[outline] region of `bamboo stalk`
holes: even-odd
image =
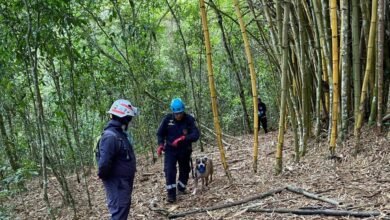
[[[360,56],[359,47],[360,41],[359,20],[359,7],[358,0],[352,0],[352,26],[351,24],[352,32],[352,49],[353,69],[353,73],[354,81],[353,79],[354,95],[354,117],[356,120],[358,113],[359,105],[359,101],[361,90],[360,64]]]
[[[302,88],[301,87],[302,110],[302,123],[303,121],[302,128],[303,128],[302,133],[302,143],[301,154],[303,157],[306,153],[307,143],[309,132],[309,121],[310,117],[308,92],[309,86],[307,85],[309,76],[307,70],[307,60],[305,54],[307,50],[304,46],[307,38],[304,32],[305,26],[303,19],[303,13],[301,8],[304,7],[298,2],[302,1],[297,1],[296,5],[298,17],[299,31],[299,58],[301,78],[301,82]]]
[[[282,40],[283,61],[282,66],[281,93],[281,107],[279,121],[279,125],[278,142],[276,150],[276,166],[275,170],[277,174],[281,173],[282,169],[282,157],[284,138],[284,126],[286,107],[287,88],[288,54],[288,47],[287,43],[288,39],[288,24],[290,9],[290,4],[286,2],[284,4],[283,33]]]
[[[277,35],[270,15],[269,7],[266,1],[267,0],[262,0],[264,14],[266,19],[269,26],[269,30],[271,41],[271,45],[275,55],[280,55],[280,49],[279,45],[280,45],[276,36]]]
[[[327,14],[325,10],[325,1],[322,5],[319,0],[313,0],[314,11],[317,23],[317,27],[319,34],[320,38],[320,42],[323,60],[323,72],[324,80],[329,86],[329,92],[325,94],[325,108],[327,111],[329,119],[328,127],[330,132],[332,124],[331,117],[332,119],[332,107],[331,103],[333,98],[333,82],[331,72],[332,74],[331,55],[330,48],[328,38],[328,25],[327,21],[328,19]]]
[[[252,91],[254,122],[254,133],[253,154],[253,170],[255,174],[257,172],[258,150],[258,120],[259,122],[258,115],[258,104],[257,95],[256,76],[249,43],[246,33],[245,25],[240,11],[239,4],[238,0],[234,0],[235,11],[238,18],[243,39],[245,47],[245,51],[249,68],[250,72],[251,82]]]
[[[360,135],[360,130],[362,126],[362,121],[364,110],[364,105],[366,98],[368,83],[370,76],[372,73],[372,60],[374,57],[374,53],[375,39],[376,33],[377,11],[377,1],[373,1],[372,4],[372,12],[371,23],[370,27],[368,44],[367,48],[367,52],[366,67],[364,77],[360,99],[359,109],[356,121],[357,120],[354,132],[356,140],[356,150],[359,151],[360,145],[359,147]]]
[[[330,3],[331,28],[332,32],[332,47],[333,77],[332,76],[333,84],[333,89],[332,122],[331,134],[330,145],[330,154],[333,156],[335,153],[337,134],[338,111],[339,105],[339,69],[338,42],[338,38],[337,33],[338,35],[337,12],[337,0],[331,0]]]
[[[341,6],[340,4],[341,10],[341,47],[340,51],[341,59],[341,79],[342,77],[341,86],[341,130],[340,134],[342,141],[346,137],[348,130],[348,120],[349,98],[349,93],[348,95],[349,89],[350,71],[349,54],[350,56],[348,42],[349,38],[348,23],[348,10],[349,12],[348,4],[348,0],[341,0]]]
[[[251,122],[249,116],[245,99],[245,92],[243,83],[240,76],[241,66],[237,65],[237,64],[234,58],[232,48],[228,46],[229,39],[225,32],[225,29],[223,25],[223,18],[221,13],[217,8],[213,1],[209,0],[210,4],[213,5],[213,8],[218,18],[218,27],[219,25],[221,31],[221,35],[224,47],[228,56],[227,56],[236,78],[239,90],[239,95],[241,103],[243,109],[243,113],[245,124],[245,131],[246,129],[249,133],[253,133],[252,132],[251,126],[250,128]]]
[[[321,107],[322,87],[322,69],[324,64],[323,63],[323,58],[321,50],[320,39],[318,28],[314,28],[314,31],[313,29],[315,40],[316,38],[315,44],[317,55],[317,60],[316,75],[317,79],[316,98],[315,113],[316,117],[315,132],[315,136],[318,143],[320,139],[321,125]],[[314,27],[316,27],[318,23],[316,19],[313,19],[314,23]]]
[[[377,53],[377,57],[376,68],[378,76],[377,81],[378,90],[377,113],[377,129],[378,133],[382,132],[382,117],[383,95],[383,76],[384,72],[383,63],[384,49],[383,51],[384,43],[384,21],[383,23],[385,13],[384,6],[385,8],[384,0],[378,0],[378,21],[377,36],[378,40],[377,47],[378,48]]]
[[[232,179],[226,159],[224,147],[222,141],[222,134],[219,122],[216,92],[213,72],[211,50],[211,46],[210,42],[208,26],[207,21],[207,17],[204,0],[199,0],[200,4],[201,17],[204,37],[205,41],[206,53],[207,59],[208,79],[212,105],[213,119],[216,132],[217,136],[217,142],[220,153],[221,160],[225,173],[228,178],[231,183]]]

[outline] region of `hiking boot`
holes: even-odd
[[[174,203],[176,200],[176,198],[172,196],[168,196],[167,201],[169,203]]]
[[[178,189],[178,190],[177,194],[180,195],[184,195],[188,194],[188,191],[184,189]]]
[[[182,195],[187,194],[186,189],[186,185],[184,184],[179,180],[177,186],[177,191],[179,195]]]

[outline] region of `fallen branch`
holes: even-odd
[[[201,122],[200,126],[205,129],[209,132],[213,134],[214,136],[218,136],[217,135],[213,130],[209,128],[205,125],[202,123]],[[226,134],[222,132],[221,131],[221,135],[226,137],[232,139],[239,141],[243,141],[243,140],[233,136]]]
[[[204,152],[196,152],[192,154],[193,158],[195,158],[199,156],[202,156],[206,154],[209,155],[209,156],[218,154],[217,156],[221,153],[218,151],[208,152],[208,150]],[[250,148],[239,148],[241,149],[233,150],[229,150],[229,152],[231,155],[235,155],[236,152],[240,152],[245,151],[250,152],[248,153],[252,152],[252,149]],[[216,147],[215,145],[210,145],[210,149]],[[203,142],[202,140],[202,143],[206,144],[210,144],[209,143]],[[228,161],[229,162],[230,164],[230,161]],[[211,158],[213,158],[212,156]],[[227,159],[229,160],[229,158]]]
[[[150,207],[148,208],[152,211],[154,211],[162,215],[167,216],[169,215],[169,211],[165,209],[161,208],[150,208]]]
[[[363,197],[370,198],[374,197],[382,193],[382,190],[378,190],[377,192],[373,193],[370,195],[363,195]]]
[[[389,115],[384,116],[382,120],[382,122],[384,122],[390,119],[390,114],[387,114]]]
[[[268,191],[259,195],[254,196],[246,198],[245,199],[234,202],[223,204],[213,206],[204,208],[201,208],[184,212],[180,213],[173,213],[168,215],[168,218],[172,218],[183,217],[192,214],[199,213],[221,209],[230,207],[238,205],[249,202],[255,200],[263,199],[267,197],[271,196],[277,193],[279,193],[285,189],[285,187],[281,188],[280,188]]]
[[[327,209],[323,210],[319,210],[289,209],[264,209],[254,208],[250,208],[246,211],[249,212],[256,212],[277,213],[290,213],[298,215],[316,215],[337,216],[343,216],[364,217],[369,217],[376,216],[380,215],[380,212],[376,211],[366,211],[368,212],[360,211],[355,211],[337,210]]]
[[[307,197],[318,200],[326,202],[337,206],[342,204],[342,202],[336,201],[335,200],[324,197],[321,197],[323,196],[308,192],[300,188],[296,188],[292,186],[287,186],[286,189],[292,192],[299,194],[301,194]]]
[[[377,182],[382,183],[389,183],[390,181],[390,179],[379,179],[381,180],[377,180]]]
[[[156,202],[157,201],[154,201],[150,202],[150,203],[148,207],[151,211],[154,211],[162,215],[167,216],[168,216],[170,212],[166,209],[162,208],[158,208]]]
[[[222,144],[223,142],[224,146],[230,147],[231,145],[231,144],[227,142],[222,139]],[[207,143],[209,142],[203,141],[201,142],[205,145],[209,144]],[[219,153],[219,152],[218,151],[218,153]]]

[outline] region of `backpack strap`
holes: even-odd
[[[101,139],[105,133],[109,133],[114,135],[116,139],[119,144],[119,148],[121,147],[120,145],[122,144],[123,138],[121,137],[115,132],[111,130],[104,130],[101,134],[98,141],[97,142],[95,149],[95,155],[97,163],[100,157],[100,143]]]

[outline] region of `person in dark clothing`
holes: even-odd
[[[266,105],[262,102],[261,98],[258,98],[258,115],[259,119],[258,124],[258,130],[260,130],[260,124],[261,124],[266,134],[268,132],[267,128],[267,124],[266,109]]]
[[[189,174],[191,170],[190,164],[192,149],[192,142],[199,140],[199,131],[195,124],[195,119],[190,115],[184,112],[185,106],[180,98],[174,98],[171,103],[171,108],[172,112],[164,117],[158,129],[157,134],[158,144],[157,153],[160,157],[162,153],[165,150],[164,165],[164,169],[166,181],[167,197],[167,201],[171,203],[176,202],[176,187],[179,193],[185,194],[186,190],[186,186],[189,178]],[[179,176],[176,184],[176,178],[177,170],[176,166],[177,162],[179,166]]]
[[[137,115],[137,108],[131,105],[129,101],[122,99],[115,101],[108,112],[111,116],[111,120],[107,123],[98,145],[98,149],[96,157],[98,164],[98,177],[102,180],[106,193],[107,206],[111,215],[111,220],[126,220],[130,211],[131,197],[136,169],[136,159],[132,145],[127,131],[132,118]]]

